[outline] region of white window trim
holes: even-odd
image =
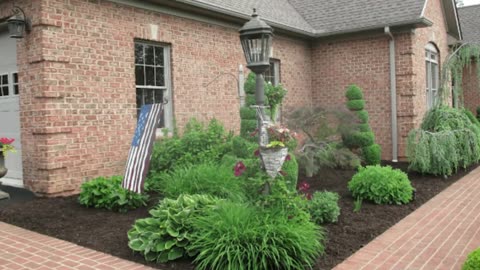
[[[439,61],[439,54],[437,48],[432,44],[430,43],[425,46],[425,50],[426,54],[425,56],[426,68],[425,73],[426,71],[426,97],[427,109],[431,109],[435,104],[436,100],[438,97],[439,85],[440,81],[439,78],[440,74]],[[431,87],[433,86],[432,69],[431,71],[432,65],[436,65],[437,69],[436,80],[435,84],[436,88]],[[435,59],[432,59],[433,54],[435,57]]]
[[[164,106],[164,122],[165,126],[162,128],[158,128],[156,132],[156,137],[163,137],[163,131],[161,130],[165,128],[169,130],[169,133],[173,133],[174,128],[173,123],[173,99],[172,88],[171,65],[171,46],[166,44],[141,40],[135,40],[133,44],[147,44],[152,45],[158,47],[162,47],[164,50],[164,63],[163,67],[165,71],[165,86],[153,86],[135,85],[135,92],[137,88],[152,89],[159,89],[164,90],[163,95],[164,100],[169,101]]]
[[[17,74],[18,77],[18,71],[13,71],[11,72],[2,73],[1,72],[0,77],[6,75],[7,75],[8,80],[8,84],[7,84],[9,91],[9,92],[8,96],[0,96],[0,98],[5,99],[9,98],[13,98],[19,95],[18,93],[18,95],[14,93],[14,85],[19,85],[19,82],[15,83],[14,82],[14,74]],[[3,87],[3,84],[0,86]],[[0,91],[2,91],[1,88]]]

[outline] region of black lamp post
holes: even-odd
[[[264,82],[263,73],[269,68],[270,64],[269,62],[273,35],[273,29],[266,23],[260,19],[254,8],[251,20],[244,24],[242,28],[239,30],[240,34],[240,38],[247,64],[247,67],[256,74],[256,90],[255,95],[257,108],[259,109],[258,129],[259,131],[259,143],[261,147],[268,144],[268,136],[265,131],[262,130],[262,119],[265,120],[264,107]]]
[[[23,10],[19,7],[15,6],[13,9],[14,15],[7,20],[9,32],[9,36],[12,38],[21,38],[25,37],[23,36],[24,32],[28,32],[27,33],[31,31],[31,23],[30,21],[26,16]]]

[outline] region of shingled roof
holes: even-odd
[[[460,19],[460,23],[462,28],[463,38],[464,41],[470,43],[475,43],[480,45],[480,5],[473,5],[475,6],[470,6],[459,8],[458,11]]]

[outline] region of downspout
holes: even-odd
[[[392,141],[392,162],[398,162],[398,142],[397,119],[397,100],[396,91],[397,93],[396,86],[396,72],[395,49],[395,40],[393,35],[390,31],[389,26],[385,26],[384,30],[385,34],[390,37],[389,44],[389,51],[390,73],[390,81],[391,103],[391,127],[392,135],[391,133]]]

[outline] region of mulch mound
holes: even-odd
[[[0,221],[8,223],[96,250],[153,267],[161,269],[193,269],[194,267],[188,259],[162,264],[148,263],[138,254],[134,254],[128,247],[127,233],[136,219],[148,217],[148,210],[158,202],[158,197],[151,197],[148,208],[141,208],[124,214],[95,209],[88,209],[81,206],[77,203],[77,196],[62,198],[38,198],[5,206],[0,205]],[[353,175],[355,171],[324,170],[317,176],[310,178],[300,176],[299,183],[305,181],[309,183],[312,191],[319,190],[326,190],[339,193],[340,199],[341,214],[337,223],[325,225],[323,229],[327,232],[326,255],[318,259],[315,269],[330,269],[342,261],[444,189],[476,167],[476,165],[447,178],[409,173],[409,177],[416,191],[415,200],[407,205],[375,205],[364,201],[359,212],[353,212],[354,201],[347,188],[347,184]],[[385,164],[406,171],[407,163]]]

